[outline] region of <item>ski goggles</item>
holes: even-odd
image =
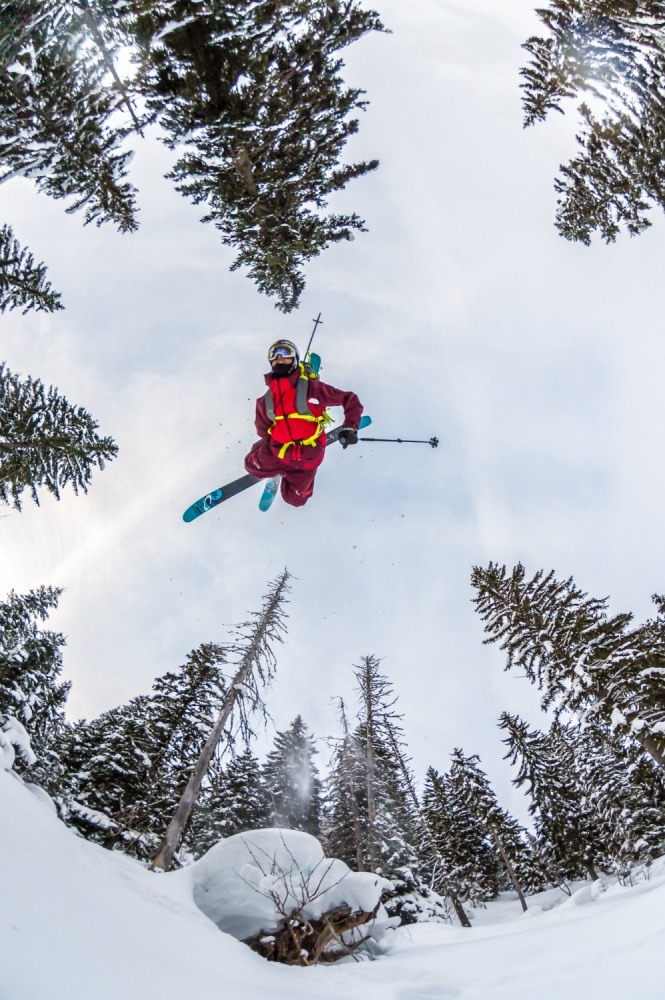
[[[296,351],[292,346],[284,344],[278,344],[271,347],[268,356],[268,360],[271,362],[277,358],[280,357],[293,360],[296,356]]]

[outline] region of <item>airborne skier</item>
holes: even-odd
[[[267,356],[272,369],[265,376],[268,391],[257,400],[255,424],[260,440],[253,445],[244,462],[247,472],[260,479],[281,478],[281,494],[285,502],[296,507],[303,506],[312,495],[316,472],[324,457],[326,444],[325,426],[328,421],[326,407],[343,406],[344,422],[338,437],[344,448],[357,443],[360,420],[363,408],[357,395],[350,391],[342,391],[319,380],[315,373],[301,363],[296,345],[287,340],[278,340],[270,348]]]

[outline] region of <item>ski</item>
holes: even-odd
[[[188,507],[183,516],[184,522],[190,522],[214,507],[261,481],[259,478],[250,474],[247,474],[207,494]]]
[[[190,522],[227,500],[262,481],[254,475],[247,474],[205,495],[188,507],[183,516],[184,522]],[[337,441],[339,432],[343,427],[339,426],[328,432],[326,446]],[[360,429],[363,429],[371,424],[371,417],[363,415],[360,422]]]
[[[261,497],[259,503],[259,510],[264,512],[269,509],[278,491],[281,479],[282,478],[278,476],[267,480]]]

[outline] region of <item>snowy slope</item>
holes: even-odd
[[[194,905],[186,879],[149,873],[133,861],[83,841],[63,826],[44,803],[9,773],[0,770],[0,1000],[263,1000],[310,998],[356,1000],[590,1000],[622,1000],[636,995],[642,1000],[665,1000],[662,954],[665,946],[665,865],[648,881],[627,889],[613,884],[600,893],[597,885],[584,885],[570,898],[554,892],[535,897],[529,912],[523,917],[515,900],[502,899],[477,914],[471,931],[445,925],[421,925],[393,932],[387,955],[375,961],[297,970],[267,963],[213,925]]]

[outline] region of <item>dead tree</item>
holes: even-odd
[[[249,717],[257,711],[266,717],[267,713],[258,685],[268,685],[275,673],[276,659],[272,646],[273,642],[283,642],[286,614],[284,608],[289,590],[290,573],[285,569],[272,585],[263,599],[262,611],[255,613],[254,620],[237,627],[238,642],[233,649],[239,659],[237,669],[220,709],[218,716],[198,759],[162,842],[150,866],[152,870],[158,869],[167,871],[172,867],[174,856],[184,834],[202,783],[216,749],[234,710],[238,709],[237,726],[242,736],[247,739],[252,735]]]

